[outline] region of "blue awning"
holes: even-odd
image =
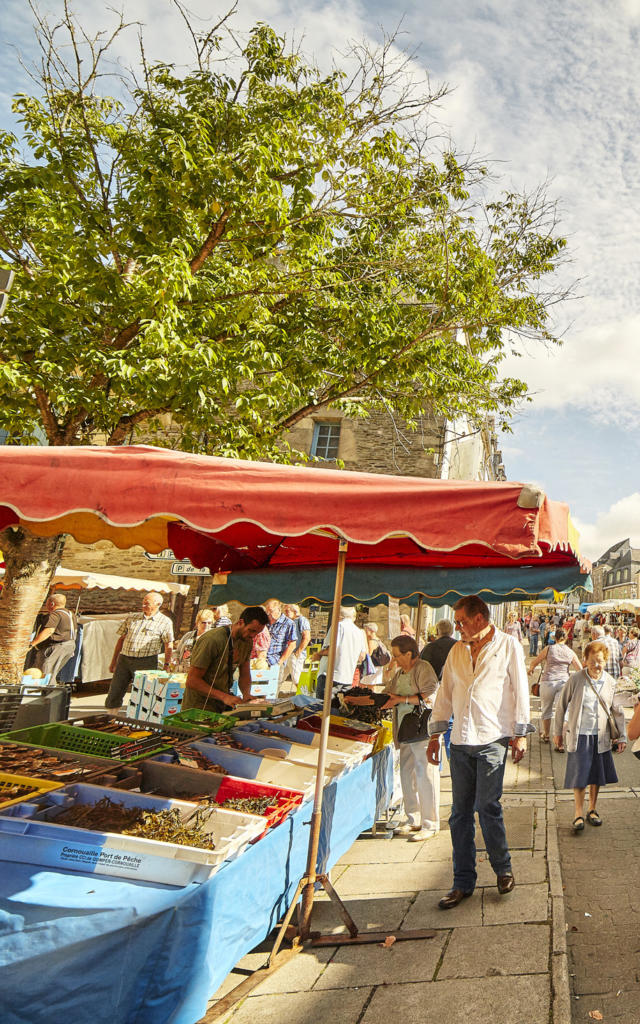
[[[363,568],[346,566],[343,590],[343,604],[387,604],[390,597],[410,606],[416,606],[421,595],[424,604],[434,607],[452,604],[461,596],[478,593],[487,603],[494,604],[536,598],[553,600],[554,591],[568,592],[578,587],[592,590],[591,578],[570,567],[529,566],[508,568],[416,569]],[[285,603],[332,603],[335,584],[335,572],[333,568],[309,570],[265,570],[229,573],[226,584],[213,585],[208,602],[213,605],[235,601],[246,605],[261,604],[273,596]]]

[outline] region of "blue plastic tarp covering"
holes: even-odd
[[[553,590],[565,592],[579,586],[588,591],[592,589],[591,578],[572,566],[516,566],[505,568],[413,569],[366,568],[346,565],[342,603],[387,604],[390,596],[399,599],[403,604],[416,605],[420,594],[427,605],[437,607],[453,603],[461,595],[478,594],[490,604],[521,600],[531,596],[553,597]],[[259,604],[276,595],[281,601],[300,603],[309,599],[326,604],[333,601],[335,582],[335,569],[294,570],[268,570],[229,573],[226,584],[213,585],[208,603],[217,604],[235,600],[245,605]]]
[[[0,862],[0,996],[2,1024],[195,1024],[205,1013],[208,1000],[240,958],[264,939],[283,915],[306,868],[311,806],[309,802],[204,883],[175,888],[96,875],[81,875],[24,864]],[[390,803],[393,781],[391,748],[386,748],[325,787],[318,867],[329,870]]]

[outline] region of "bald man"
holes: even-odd
[[[43,672],[43,676],[50,675],[50,682],[55,684],[58,673],[74,654],[76,642],[76,625],[72,613],[66,609],[66,595],[57,593],[52,595],[47,603],[48,616],[43,626],[31,642],[30,647],[36,653],[32,663]]]
[[[158,656],[164,648],[166,666],[170,665],[173,648],[173,624],[170,618],[160,612],[163,600],[162,596],[156,592],[148,592],[143,598],[141,612],[128,617],[118,629],[119,637],[115,647],[110,669],[113,674],[104,707],[117,710],[122,705],[125,694],[133,679],[136,671],[153,670],[158,668]]]

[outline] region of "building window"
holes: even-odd
[[[621,572],[622,571],[618,570],[616,572],[616,582],[619,582],[621,578]]]
[[[311,454],[319,459],[328,460],[335,460],[338,456],[338,452],[341,426],[339,422],[315,422],[311,450]]]

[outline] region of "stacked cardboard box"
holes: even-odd
[[[165,717],[177,714],[182,704],[186,675],[182,673],[169,673],[161,671],[147,671],[135,673],[130,700],[127,710],[128,717],[155,723],[162,723]]]

